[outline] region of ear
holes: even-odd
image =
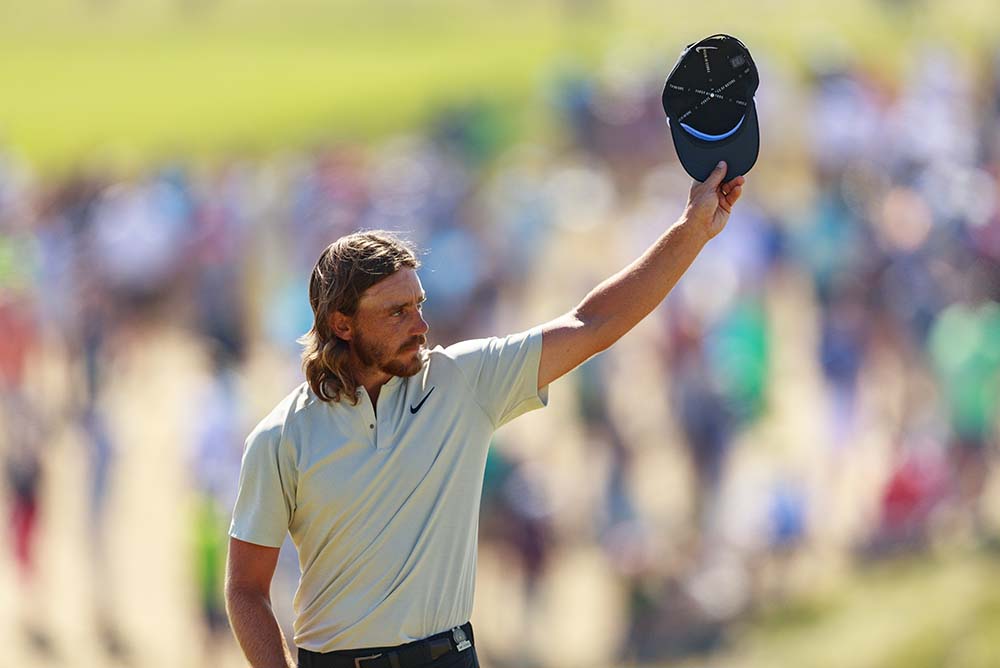
[[[330,317],[329,322],[331,329],[335,336],[346,341],[351,341],[353,334],[353,318],[350,317],[339,311],[333,311]]]

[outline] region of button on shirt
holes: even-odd
[[[536,388],[542,341],[540,327],[520,334],[468,341],[429,351],[422,372],[408,378],[394,377],[381,388],[376,411],[364,389],[359,387],[358,403],[320,401],[304,382],[263,419],[247,438],[230,535],[250,543],[279,547],[289,532],[298,550],[302,576],[294,600],[296,646],[316,652],[398,645],[439,633],[468,621],[472,612],[480,502],[487,450],[494,431],[513,418],[547,404],[547,388]]]

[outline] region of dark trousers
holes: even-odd
[[[479,668],[479,664],[475,646],[459,653],[453,652],[438,659],[432,663],[424,664],[427,668]]]
[[[401,668],[480,668],[475,646],[460,653],[453,652],[439,658],[437,660],[412,666],[404,666]],[[308,668],[317,664],[304,661],[301,650],[299,654],[298,668]],[[366,662],[362,662],[362,667]]]
[[[455,643],[451,642],[449,651],[435,659],[413,657],[424,656],[424,652],[414,652],[414,646],[425,645],[430,640],[451,637],[449,631],[424,640],[397,647],[387,647],[337,651],[326,653],[318,653],[298,648],[298,668],[355,668],[355,659],[359,660],[358,668],[395,668],[394,664],[398,662],[399,668],[480,668],[475,646],[471,646],[461,651],[457,650]],[[470,641],[474,642],[470,626],[466,625]],[[391,664],[387,658],[392,654],[396,654]],[[378,655],[378,658],[366,658]]]

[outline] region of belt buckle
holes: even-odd
[[[472,646],[463,629],[459,626],[452,629],[453,638],[456,644],[456,648],[458,652],[462,652]]]
[[[377,658],[382,656],[382,652],[374,655],[360,657],[356,657],[354,660],[355,668],[363,668],[361,664],[364,661]]]

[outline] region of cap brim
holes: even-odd
[[[695,138],[673,121],[669,122],[674,145],[679,159],[686,172],[698,181],[705,181],[720,161],[724,160],[727,164],[726,180],[745,174],[752,168],[756,161],[759,151],[759,129],[755,105],[752,99],[743,123],[735,134],[722,141],[712,142]]]

